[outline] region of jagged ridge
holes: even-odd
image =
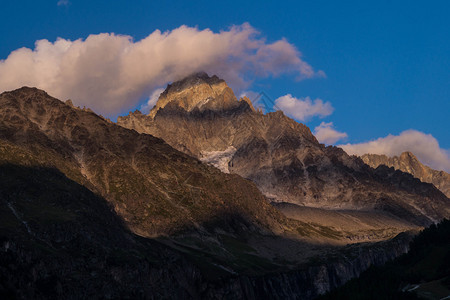
[[[376,168],[381,165],[385,165],[410,174],[424,182],[427,182],[432,184],[442,191],[447,197],[450,197],[450,174],[443,171],[434,170],[429,167],[422,164],[412,152],[404,152],[399,156],[389,157],[385,155],[371,154],[364,154],[361,158],[365,163],[374,168]]]

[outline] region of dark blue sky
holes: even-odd
[[[250,88],[255,91],[263,91],[273,98],[288,94],[298,97],[320,98],[331,103],[335,109],[333,114],[322,119],[316,118],[305,123],[312,128],[323,122],[333,122],[337,129],[348,134],[348,142],[356,143],[392,134],[398,134],[405,129],[414,129],[431,134],[438,140],[442,148],[450,149],[449,119],[450,105],[450,1],[304,1],[260,3],[251,3],[243,1],[192,1],[81,1],[73,0],[67,5],[58,6],[56,1],[2,1],[0,12],[0,59],[6,59],[10,52],[21,47],[33,48],[35,40],[44,39],[54,41],[59,37],[72,40],[86,37],[90,34],[109,32],[130,35],[136,40],[144,38],[156,29],[163,31],[175,29],[181,25],[196,26],[200,29],[209,28],[215,32],[228,29],[232,25],[248,22],[270,42],[284,38],[302,52],[304,60],[317,70],[323,70],[328,77],[308,79],[299,82],[292,76],[286,75],[276,78],[257,79]]]

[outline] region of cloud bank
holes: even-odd
[[[314,116],[324,117],[332,114],[334,109],[330,102],[324,102],[320,99],[315,99],[313,102],[310,97],[302,98],[296,98],[291,95],[291,93],[275,99],[275,107],[282,110],[289,116],[299,121],[305,121],[310,118]]]
[[[327,123],[323,122],[318,126],[314,128],[314,134],[317,139],[320,143],[329,144],[334,144],[338,141],[344,139],[345,139],[349,136],[344,132],[340,132],[333,128],[334,127],[332,122]]]
[[[324,76],[323,72],[317,72],[301,58],[301,54],[294,46],[284,39],[269,43],[248,23],[216,33],[208,29],[201,30],[192,27],[182,26],[171,31],[163,32],[156,30],[144,39],[135,42],[131,36],[104,33],[91,35],[86,38],[73,41],[60,38],[53,42],[44,39],[36,41],[34,49],[21,48],[14,51],[4,60],[0,60],[0,91],[11,90],[25,85],[38,87],[63,100],[70,97],[76,105],[89,107],[100,113],[111,116],[136,106],[140,100],[156,88],[195,72],[204,71],[216,74],[228,81],[231,85],[245,87],[250,73],[252,79],[259,77],[276,76],[287,72],[299,79]]]
[[[416,130],[405,130],[397,136],[391,135],[371,141],[365,143],[340,145],[348,154],[361,155],[368,153],[375,154],[384,154],[388,156],[397,156],[406,151],[410,151],[423,163],[434,169],[450,172],[450,151],[440,148],[438,141],[430,134],[426,134]]]

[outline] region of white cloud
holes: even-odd
[[[423,163],[435,169],[450,172],[450,151],[440,148],[438,141],[431,134],[427,134],[413,129],[401,132],[398,136],[392,135],[364,143],[339,145],[349,154],[362,155],[367,153],[376,154],[384,154],[388,156],[397,156],[406,151],[410,151]]]
[[[66,6],[70,4],[71,3],[67,0],[59,0],[57,3],[58,6]]]
[[[313,101],[308,97],[299,99],[294,97],[290,94],[280,97],[275,100],[275,104],[276,108],[283,110],[287,115],[295,119],[300,121],[304,121],[314,116],[324,117],[330,115],[334,110],[330,102],[324,102],[320,99],[316,99]]]
[[[203,70],[211,74],[216,74],[226,80],[234,87],[245,87],[249,76],[256,77],[275,76],[285,73],[289,73],[301,79],[322,76],[324,72],[315,72],[312,67],[301,59],[301,53],[291,44],[284,39],[269,43],[251,26],[246,23],[217,33],[208,29],[202,30],[193,27],[183,26],[167,32],[156,30],[144,39],[135,41],[129,36],[104,33],[91,35],[86,38],[73,41],[60,38],[53,43],[46,40],[36,40],[35,49],[21,48],[14,51],[4,60],[0,60],[0,91],[15,89],[25,85],[38,87],[63,100],[71,97],[76,105],[89,107],[102,114],[112,116],[136,106],[142,98],[156,88],[195,72]]]
[[[160,94],[166,90],[163,88],[158,88],[152,92],[147,102],[140,107],[140,111],[144,114],[148,114],[149,112],[154,106],[159,98]]]
[[[323,122],[318,126],[314,128],[314,134],[317,139],[320,143],[329,144],[333,144],[340,140],[347,138],[349,136],[344,132],[340,132],[334,129],[333,127],[333,123],[331,122],[327,123]]]

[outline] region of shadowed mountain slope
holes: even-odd
[[[45,299],[122,298],[174,297],[192,298],[197,295],[182,287],[183,280],[195,286],[195,279],[189,276],[189,271],[196,268],[178,253],[155,241],[139,237],[129,231],[106,200],[93,193],[84,187],[69,179],[56,169],[41,167],[28,167],[9,164],[0,164],[0,299]]]

